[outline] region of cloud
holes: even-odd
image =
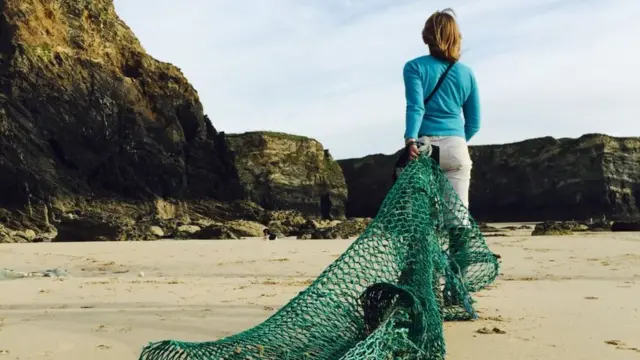
[[[473,68],[479,81],[483,111],[483,127],[472,143],[501,143],[548,135],[557,137],[578,136],[588,132],[600,132],[621,136],[639,136],[640,128],[636,108],[640,76],[635,66],[640,53],[640,23],[633,21],[640,17],[640,3],[636,0],[459,0],[441,1],[395,0],[187,0],[180,2],[165,0],[115,0],[117,12],[136,34],[151,55],[179,66],[198,91],[206,111],[218,129],[228,132],[270,130],[294,133],[317,138],[337,158],[354,157],[374,153],[390,153],[401,147],[404,128],[404,98],[402,68],[406,61],[426,53],[419,35],[425,19],[433,10],[451,7],[456,11],[464,37],[463,61]]]

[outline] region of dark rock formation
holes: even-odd
[[[297,234],[298,229],[306,224],[307,220],[301,213],[292,210],[280,211],[273,211],[267,212],[263,220],[271,232],[275,233],[279,236],[292,236]]]
[[[480,218],[490,218],[494,221],[516,221],[550,219],[557,220],[586,219],[606,215],[610,217],[626,217],[640,215],[640,138],[617,138],[596,134],[589,134],[576,139],[554,139],[549,137],[529,140],[512,144],[471,147],[474,166],[470,196],[471,212]]]
[[[313,221],[309,221],[300,227],[299,228],[294,235],[299,239],[347,239],[359,236],[371,222],[372,218],[353,218],[343,221],[336,221],[328,223],[321,223]]]
[[[234,154],[239,176],[249,198],[267,210],[295,210],[307,216],[335,219],[344,217],[347,192],[345,181],[340,167],[323,146],[315,140],[305,137],[273,132],[251,132],[242,134],[227,134],[227,141]]]
[[[392,177],[395,162],[401,151],[401,150],[392,155],[375,154],[359,158],[338,160],[338,163],[342,169],[347,186],[348,194],[346,209],[346,213],[347,217],[375,217],[379,207],[393,184]]]
[[[236,239],[248,237],[263,237],[265,226],[256,222],[241,220],[234,220],[223,223],[212,223],[205,226],[200,230],[193,234],[192,239]]]
[[[470,206],[472,214],[480,221],[531,221],[546,219],[562,220],[600,218],[603,214],[610,218],[624,218],[640,216],[640,138],[618,138],[597,134],[589,134],[576,139],[555,139],[548,137],[501,145],[471,146],[471,153],[474,164],[470,194]],[[349,191],[347,207],[347,217],[374,216],[381,202],[391,185],[391,173],[396,155],[373,155],[358,159],[349,159],[337,161],[343,169]]]
[[[596,232],[611,231],[613,222],[605,219],[604,218],[596,221],[593,221],[593,219],[590,219],[584,223],[588,228],[589,231]]]
[[[508,226],[502,227],[502,229],[512,231],[523,230],[527,230],[531,229],[531,227],[527,225],[516,225],[518,226],[511,225],[513,226]]]
[[[611,227],[611,231],[616,232],[640,232],[640,221],[634,221],[636,222],[628,221],[621,221],[617,222],[614,222]]]
[[[129,224],[118,222],[108,218],[92,217],[84,217],[69,216],[69,214],[56,225],[57,235],[55,239],[58,242],[94,241],[118,241],[126,239],[126,230]]]
[[[480,231],[485,234],[492,233],[498,233],[506,231],[505,229],[498,228],[494,226],[489,225],[483,222],[480,222],[477,224]]]
[[[557,222],[555,221],[547,221],[535,225],[534,229],[530,235],[537,236],[560,235],[571,235],[575,232],[587,231],[589,229],[586,225],[578,223],[574,221]]]
[[[71,229],[85,228],[97,238],[119,239],[123,230],[110,228],[111,220],[103,224],[101,219],[63,218],[63,213],[78,210],[87,215],[97,202],[103,204],[102,210],[118,209],[121,201],[139,209],[128,213],[135,218],[145,215],[156,199],[230,201],[245,196],[223,133],[218,133],[204,114],[197,94],[177,67],[156,60],[147,55],[135,36],[116,14],[111,0],[2,0],[1,4],[0,27],[0,221],[9,227],[30,227],[44,231],[55,225],[52,217],[58,217],[62,240],[79,240],[84,235]],[[59,200],[67,204],[63,208],[52,205]],[[99,214],[99,217],[113,217],[113,214]]]
[[[15,232],[13,232],[8,229],[6,229],[0,222],[0,243],[8,243],[21,242],[19,238],[15,236]]]

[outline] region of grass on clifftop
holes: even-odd
[[[286,133],[281,132],[267,131],[249,131],[251,132],[237,133],[227,133],[226,136],[230,138],[241,138],[241,137],[254,135],[259,136],[265,136],[287,140],[298,141],[317,141],[317,140],[304,136]]]
[[[125,68],[143,62],[147,68],[159,65],[165,73],[177,78],[184,78],[182,72],[171,64],[159,61],[148,55],[133,32],[117,15],[112,0],[6,0],[5,15],[10,25],[15,28],[15,38],[11,40],[23,46],[26,50],[36,54],[47,63],[53,64],[54,55],[63,58],[80,58],[103,64],[114,72],[121,74]]]
[[[87,84],[95,71],[107,74],[106,78],[113,78],[114,88],[119,89],[126,102],[131,105],[140,117],[153,121],[157,120],[156,109],[149,94],[168,94],[173,97],[177,93],[188,98],[195,103],[199,103],[198,95],[178,68],[168,63],[158,61],[146,53],[134,33],[117,15],[112,0],[5,0],[3,15],[14,32],[9,40],[15,44],[18,51],[11,65],[27,73],[33,73],[34,68],[41,69],[46,73],[56,77],[55,82],[71,89],[76,83]]]

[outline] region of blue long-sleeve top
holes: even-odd
[[[406,129],[403,137],[415,139],[419,136],[460,136],[468,141],[480,130],[480,107],[478,90],[475,77],[471,69],[458,61],[452,68],[436,93],[432,98],[425,109],[424,100],[434,88],[439,78],[447,68],[447,63],[432,56],[428,55],[416,58],[406,63],[403,70],[406,101]]]

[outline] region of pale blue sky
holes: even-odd
[[[391,153],[403,145],[405,108],[402,69],[406,61],[426,53],[420,34],[424,21],[434,10],[451,7],[456,11],[464,38],[462,61],[474,68],[479,84],[483,113],[482,128],[471,144],[502,143],[549,135],[556,137],[576,137],[588,132],[600,132],[618,136],[640,136],[640,119],[638,107],[640,100],[640,1],[634,0],[326,0],[115,0],[117,12],[136,34],[147,51],[156,58],[177,65],[198,91],[205,110],[218,130],[231,133],[258,130],[280,131],[308,136],[319,140],[337,158],[355,157],[375,153]]]

